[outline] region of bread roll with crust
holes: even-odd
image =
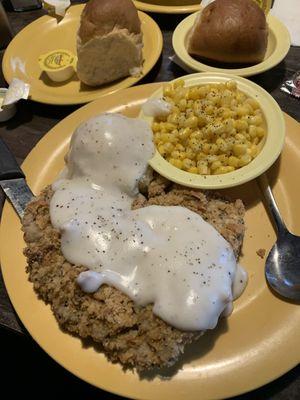
[[[191,32],[188,42],[188,53],[193,56],[200,57],[220,62],[229,63],[256,63],[261,62],[264,58],[267,46],[268,34],[268,29],[264,12],[253,0],[216,0],[204,8],[196,20]]]
[[[91,86],[98,86],[132,74],[138,74],[141,70],[143,60],[142,55],[142,40],[141,25],[136,8],[131,0],[89,0],[82,13],[77,39],[77,54],[78,58],[77,69],[78,78],[84,83]]]

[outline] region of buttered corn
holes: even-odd
[[[181,79],[165,86],[163,92],[164,99],[172,105],[172,111],[168,116],[154,119],[152,126],[154,137],[154,142],[160,154],[174,166],[194,174],[222,174],[231,172],[250,163],[259,154],[265,139],[266,133],[264,120],[262,112],[257,101],[249,97],[238,89],[234,79],[225,83],[186,87]]]

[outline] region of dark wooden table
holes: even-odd
[[[37,383],[49,395],[68,395],[76,398],[103,399],[121,399],[119,396],[112,395],[90,386],[72,375],[58,365],[40,349],[30,337],[14,312],[9,300],[0,273],[0,346],[1,362],[3,369],[0,391],[0,395],[8,390],[11,398],[21,388],[23,396],[28,395],[35,397]],[[0,124],[0,134],[12,151],[20,164],[36,143],[59,121],[78,108],[78,106],[57,106],[45,105],[30,101],[21,101],[18,106],[17,115],[10,121]],[[279,90],[281,83],[300,68],[300,47],[292,47],[284,61],[271,70],[256,76],[251,79],[266,89],[278,102],[283,110],[300,122],[300,101],[288,96]],[[157,64],[149,74],[139,84],[162,81],[167,81],[186,74],[181,68],[171,62],[169,58],[173,53],[171,42],[172,34],[175,26],[186,16],[182,15],[152,15],[162,30],[164,38],[164,47],[162,56]],[[300,367],[298,366],[279,379],[255,391],[235,398],[241,400],[296,400],[300,400]],[[42,10],[20,13],[8,12],[9,21],[15,34],[32,21],[44,14]],[[0,80],[0,87],[7,86],[1,71]],[[0,192],[0,212],[4,196]],[[0,52],[2,61],[4,50]]]

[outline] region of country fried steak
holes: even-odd
[[[92,294],[84,293],[76,283],[77,276],[87,268],[80,266],[75,266],[66,261],[61,251],[60,234],[50,223],[49,203],[53,193],[51,187],[47,187],[28,205],[23,221],[23,228],[26,245],[24,252],[28,262],[27,272],[37,294],[50,305],[56,318],[62,328],[82,338],[90,338],[101,345],[108,358],[112,361],[119,362],[126,367],[133,367],[140,371],[156,367],[163,367],[173,365],[184,350],[185,345],[198,338],[203,332],[183,332],[169,325],[153,314],[151,305],[140,307],[134,304],[130,298],[115,288],[104,285]],[[241,200],[231,201],[212,192],[189,189],[172,183],[157,175],[143,187],[143,193],[138,196],[131,206],[135,209],[150,205],[183,206],[197,213],[214,226],[232,246],[236,256],[239,256],[244,234],[244,216],[245,210]]]

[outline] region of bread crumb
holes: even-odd
[[[256,253],[260,258],[264,258],[266,251],[266,249],[263,249],[261,248],[257,250]]]

